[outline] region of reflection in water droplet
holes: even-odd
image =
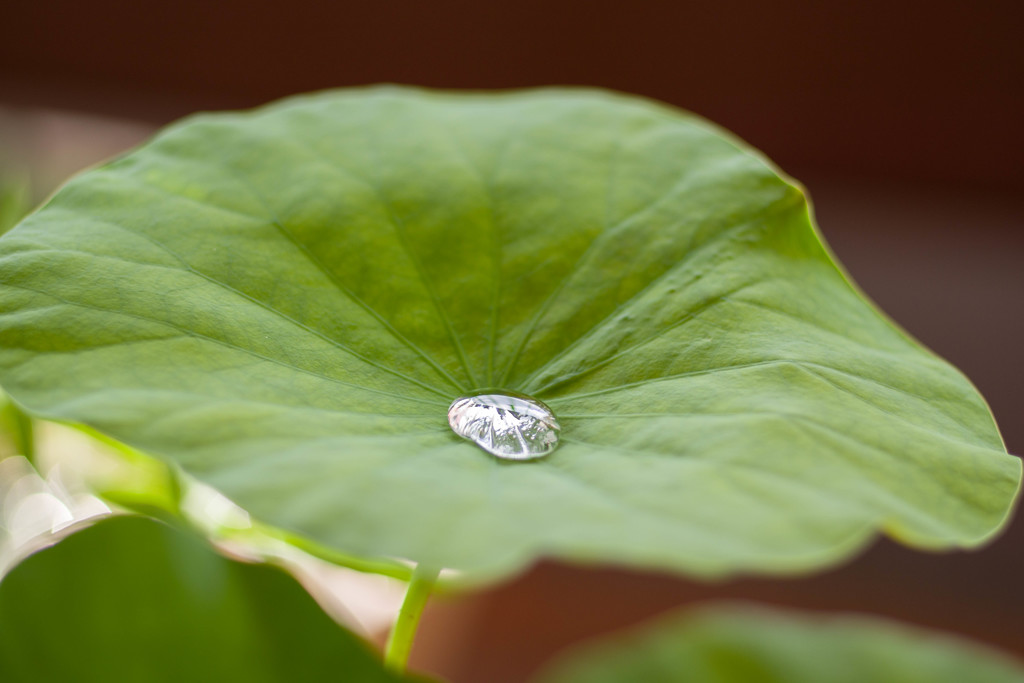
[[[449,424],[456,434],[474,442],[483,449],[500,458],[518,460],[527,460],[541,457],[553,451],[557,445],[560,427],[552,411],[542,402],[524,395],[505,393],[487,393],[455,399],[448,411]]]

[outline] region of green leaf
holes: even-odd
[[[34,681],[119,682],[244,681],[261,682],[305,681],[396,682],[401,679],[388,673],[367,646],[332,621],[294,579],[279,569],[230,561],[196,538],[158,522],[136,517],[114,517],[78,533],[28,558],[0,582],[0,678],[7,683]]]
[[[883,683],[1018,683],[1024,679],[1024,668],[1000,654],[944,634],[909,627],[881,619],[858,616],[802,616],[776,611],[733,606],[671,617],[629,634],[586,645],[562,657],[535,679],[536,683],[633,683],[638,681],[668,683]]]
[[[14,180],[0,176],[0,234],[5,233],[27,214],[30,208],[30,192],[27,180]]]
[[[348,554],[399,558],[463,570],[469,579],[495,578],[543,556],[673,569],[695,574],[809,569],[845,558],[878,530],[925,549],[976,545],[1001,526],[1017,490],[1021,464],[1006,454],[987,406],[965,378],[881,317],[838,271],[816,234],[804,195],[750,149],[694,116],[625,96],[582,90],[460,95],[376,87],[295,98],[251,113],[202,115],[173,126],[133,154],[80,176],[0,242],[0,380],[18,400],[40,415],[89,425],[144,451],[176,461],[263,520]],[[494,385],[538,397],[558,413],[564,443],[550,457],[531,463],[502,463],[449,431],[445,409],[459,394]]]
[[[33,430],[31,421],[0,388],[0,459],[15,454],[25,455],[31,459],[34,454]],[[0,176],[0,235],[6,232],[18,222],[29,211],[29,196],[28,183],[24,181],[14,181]]]

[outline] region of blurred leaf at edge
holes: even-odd
[[[704,607],[660,620],[629,633],[595,641],[569,651],[534,679],[534,683],[977,683],[1021,683],[1024,679],[1024,667],[1001,654],[950,635],[857,615],[803,615],[742,605],[729,605],[725,607]]]
[[[332,621],[292,577],[268,565],[251,565],[226,559],[194,536],[156,521],[138,517],[114,517],[74,534],[54,546],[28,557],[0,582],[0,679],[7,683],[61,681],[116,683],[244,680],[251,683],[334,680],[355,683],[396,683],[403,679],[387,672],[368,646]]]

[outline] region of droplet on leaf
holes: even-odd
[[[528,460],[541,457],[553,451],[558,443],[560,427],[552,411],[544,403],[528,396],[509,393],[487,393],[457,398],[451,405],[448,412],[449,424],[456,434],[473,442],[498,458],[517,460]]]

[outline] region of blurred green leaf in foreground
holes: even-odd
[[[159,522],[136,517],[116,517],[100,523],[26,559],[0,583],[0,679],[6,683],[61,681],[117,683],[122,682],[244,681],[255,683],[332,680],[356,683],[395,683],[404,679],[388,673],[368,646],[332,621],[294,579],[280,569],[226,560],[197,538]]]

